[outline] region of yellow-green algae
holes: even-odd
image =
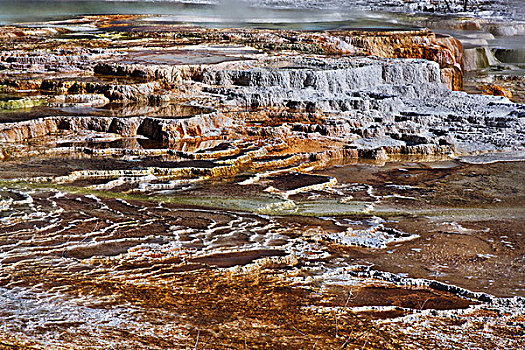
[[[11,110],[31,108],[45,104],[45,100],[41,98],[34,98],[25,97],[21,98],[13,99],[8,99],[4,101],[0,101],[0,110]]]
[[[278,197],[240,198],[235,198],[224,196],[216,197],[153,195],[148,194],[117,192],[105,190],[95,190],[90,188],[50,183],[34,183],[21,180],[0,180],[0,186],[8,188],[39,190],[54,190],[71,194],[86,195],[94,195],[102,198],[119,199],[133,201],[143,201],[193,206],[209,209],[217,209],[238,211],[269,215],[314,217],[325,216],[335,217],[340,216],[380,216],[385,218],[390,217],[419,217],[423,216],[436,217],[448,217],[452,219],[475,220],[481,217],[508,218],[525,215],[524,210],[520,208],[504,207],[476,207],[462,208],[450,207],[419,209],[409,209],[395,208],[389,205],[375,203],[370,207],[372,203],[361,201],[346,203],[319,202],[313,203],[309,201],[296,201],[292,207],[288,201]],[[318,206],[318,210],[311,209]]]

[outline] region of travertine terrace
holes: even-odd
[[[251,29],[215,29],[141,21],[141,16],[87,16],[31,26],[3,26],[0,34],[0,348],[69,349],[310,349],[518,349],[524,346],[524,206],[523,161],[501,162],[522,159],[525,151],[525,107],[503,96],[469,95],[463,92],[464,50],[459,40],[424,29],[389,31],[306,31]]]

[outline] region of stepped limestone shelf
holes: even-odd
[[[509,150],[523,147],[524,139],[523,106],[512,104],[502,97],[471,96],[458,92],[451,92],[441,85],[438,65],[427,61],[390,59],[303,57],[292,55],[264,58],[243,62],[230,62],[210,65],[186,66],[128,65],[105,63],[94,68],[111,74],[126,75],[140,75],[148,79],[158,79],[165,84],[179,81],[179,89],[193,92],[197,97],[221,111],[173,120],[146,117],[120,118],[87,117],[79,118],[69,117],[47,118],[21,123],[3,124],[2,141],[14,142],[45,135],[61,129],[111,132],[128,137],[138,134],[167,143],[187,138],[221,137],[233,133],[239,137],[302,138],[311,134],[315,137],[338,139],[358,149],[377,149],[383,147],[383,153],[399,153],[448,154],[456,147],[461,153],[493,150]],[[268,107],[266,117],[262,111],[254,115],[260,118],[280,120],[283,115],[295,116],[295,122],[284,122],[280,125],[265,126],[249,125],[250,113],[243,113],[242,108],[253,108]],[[311,121],[302,122],[304,112],[315,117]],[[229,106],[236,106],[242,110],[233,113]],[[133,89],[125,93],[132,94],[129,98],[133,101]],[[371,152],[372,157],[381,157]]]
[[[212,113],[189,117],[169,119],[165,118],[135,117],[126,118],[110,117],[49,117],[16,123],[8,123],[0,125],[0,142],[20,142],[56,133],[61,130],[78,131],[92,131],[113,133],[126,137],[136,136],[138,134],[157,140],[167,142],[196,137],[219,136],[221,128],[227,127],[231,125],[229,118],[217,113]]]

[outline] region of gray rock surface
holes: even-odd
[[[350,142],[359,139],[376,139],[366,143],[353,143],[359,147],[388,146],[394,139],[401,147],[427,144],[456,146],[460,153],[522,149],[525,145],[525,106],[512,103],[507,98],[481,95],[468,95],[463,92],[451,92],[440,83],[438,64],[429,61],[361,58],[291,58],[287,61],[281,58],[239,65],[233,63],[218,69],[211,67],[203,70],[202,79],[205,91],[224,96],[224,100],[241,106],[254,107],[272,106],[325,113],[324,125],[290,124],[278,129],[264,131],[265,134],[286,135],[297,132],[345,139]]]

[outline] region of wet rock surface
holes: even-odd
[[[90,16],[33,28],[18,26],[0,28],[0,271],[0,347],[76,349],[85,348],[264,348],[281,349],[522,348],[524,298],[523,247],[525,108],[501,96],[469,95],[459,90],[463,76],[463,47],[457,40],[427,31],[365,32],[351,31],[311,32],[245,29],[211,29],[169,24],[145,24],[132,16]],[[76,24],[90,31],[74,30]]]

